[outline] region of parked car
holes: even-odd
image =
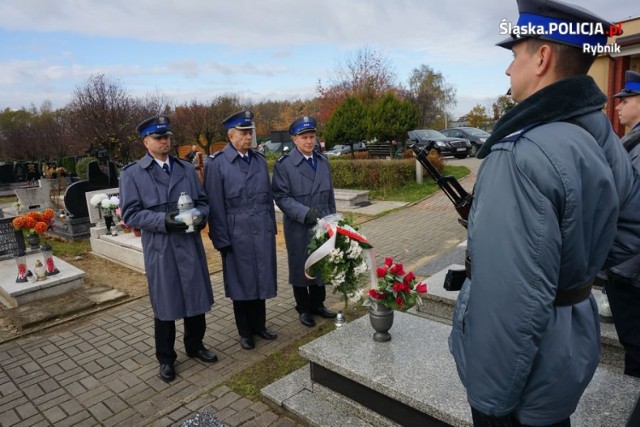
[[[465,138],[469,140],[472,146],[470,156],[475,157],[476,154],[481,145],[485,142],[490,135],[491,134],[479,128],[469,127],[456,127],[439,131],[443,134],[449,137]]]
[[[271,131],[269,140],[262,144],[259,151],[264,154],[271,153],[288,154],[296,147],[288,131]],[[321,151],[321,145],[319,139],[316,137],[315,148],[316,151]]]
[[[337,144],[329,150],[327,150],[324,154],[330,157],[333,156],[338,156],[351,153],[352,151],[351,146],[348,144]]]
[[[413,130],[408,132],[409,141],[407,141],[407,144],[412,144],[416,143],[420,146],[425,146],[432,142],[433,144],[433,148],[442,156],[453,156],[460,159],[466,158],[469,154],[472,146],[469,140],[464,138],[454,138],[448,137],[438,131],[430,129],[421,129],[419,130]]]
[[[282,153],[282,154],[290,152],[295,146],[293,141],[283,142],[274,142],[270,140],[264,144],[261,152],[265,154],[270,153]]]

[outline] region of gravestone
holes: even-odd
[[[26,180],[31,181],[37,180],[41,177],[40,170],[38,163],[34,162],[27,162],[23,164],[23,165],[26,176]]]
[[[6,184],[14,182],[15,178],[14,177],[14,164],[12,163],[8,163],[6,164],[0,165],[0,183]]]
[[[88,164],[87,171],[88,179],[75,182],[68,186],[64,195],[64,201],[66,213],[64,218],[56,218],[54,233],[66,238],[73,239],[83,238],[90,235],[90,229],[92,221],[90,217],[86,196],[88,192],[103,190],[114,187],[118,187],[117,169],[113,162],[108,161],[106,167],[107,173],[103,172],[98,161],[94,161]]]
[[[87,192],[116,187],[118,187],[117,169],[112,161],[107,162],[107,173],[102,171],[97,160],[88,164],[87,173],[89,179],[76,182],[67,187],[64,197],[65,209],[70,213],[72,218],[87,218],[89,215],[85,195]]]
[[[28,210],[36,209],[41,210],[48,208],[54,208],[51,198],[51,180],[40,179],[37,186],[15,189],[14,191],[22,205]]]
[[[0,218],[0,260],[12,258],[18,250],[26,251],[23,233],[21,230],[15,230],[12,224],[13,217],[9,218]]]

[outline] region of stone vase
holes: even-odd
[[[31,249],[39,249],[41,238],[40,240],[40,235],[36,233],[32,233],[34,234],[28,234],[27,240],[29,244]]]
[[[370,323],[376,332],[373,335],[373,340],[377,342],[387,342],[391,340],[391,335],[388,331],[392,328],[394,317],[394,311],[386,306],[377,302],[372,300],[369,310]]]
[[[109,214],[105,214],[104,217],[106,229],[106,235],[112,235],[112,230],[110,229],[114,226],[114,222],[113,215]]]

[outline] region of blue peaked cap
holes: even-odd
[[[162,116],[156,116],[146,119],[137,126],[136,129],[140,136],[143,137],[150,136],[173,135],[169,127],[170,121],[168,117],[160,115]]]
[[[627,70],[625,74],[625,86],[622,91],[614,95],[615,98],[620,98],[640,95],[640,73],[631,70]]]
[[[581,48],[586,44],[590,46],[606,45],[610,28],[617,25],[597,16],[584,8],[555,0],[517,0],[519,13],[519,17],[516,26],[521,28],[526,27],[543,28],[545,34],[534,33],[518,34],[513,31],[510,37],[496,44],[510,50],[514,44],[529,38],[535,38]],[[595,29],[596,25],[581,27],[583,23],[600,24],[603,32],[591,31]],[[621,27],[618,27],[616,35],[622,34]]]
[[[316,131],[316,127],[317,123],[315,118],[311,116],[303,116],[298,118],[292,122],[289,128],[289,133],[292,135],[299,135],[299,134],[311,131]]]
[[[252,112],[247,110],[248,111],[241,111],[233,114],[224,119],[221,123],[224,125],[227,130],[234,128],[241,130],[250,129],[254,129],[255,127],[252,120],[254,116]]]

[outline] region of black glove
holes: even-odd
[[[204,215],[201,214],[196,216],[193,219],[193,224],[194,228],[198,231],[200,231],[206,227],[207,223],[206,219]]]
[[[317,211],[315,208],[311,208],[307,213],[304,219],[304,224],[309,226],[314,225],[317,223],[318,215],[317,216]]]
[[[165,227],[167,231],[179,231],[184,232],[189,227],[185,223],[177,220],[174,218],[179,214],[178,210],[166,213],[165,218]]]

